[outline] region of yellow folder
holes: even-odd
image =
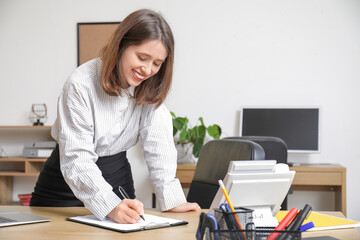
[[[355,221],[344,218],[336,217],[325,214],[312,211],[303,223],[304,224],[305,224],[311,221],[314,223],[315,227],[307,231],[316,231],[334,229],[345,228],[349,228],[360,227],[360,222]],[[286,215],[289,211],[280,211],[276,216],[277,220],[280,222]]]

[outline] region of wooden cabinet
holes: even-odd
[[[50,133],[51,129],[51,126],[0,126],[0,146],[4,151],[7,157],[0,157],[0,204],[10,204],[14,201],[12,200],[13,186],[13,177],[19,177],[38,176],[46,159],[44,158],[22,158],[22,151],[24,143],[36,141],[49,141],[53,140]]]
[[[290,167],[290,169],[296,171],[296,174],[291,187],[295,190],[304,191],[330,191],[335,192],[335,210],[340,211],[346,216],[346,168],[338,164],[307,164],[303,165]]]

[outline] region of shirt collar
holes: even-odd
[[[128,89],[128,92],[132,98],[133,96],[134,98],[135,86],[130,86]]]

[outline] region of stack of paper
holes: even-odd
[[[324,214],[316,212],[311,212],[303,224],[305,224],[312,221],[314,223],[315,227],[307,231],[317,231],[333,229],[348,228],[360,227],[360,222],[355,221],[344,218],[337,217]],[[277,220],[280,222],[285,216],[288,212],[289,211],[280,211],[276,216]]]

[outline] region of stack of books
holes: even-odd
[[[56,146],[56,142],[54,141],[44,141],[42,142],[33,142],[25,143],[24,146],[23,153],[23,157],[28,158],[49,158],[53,150]]]
[[[32,195],[31,193],[27,194],[18,194],[18,196],[20,203],[24,206],[29,206]]]

